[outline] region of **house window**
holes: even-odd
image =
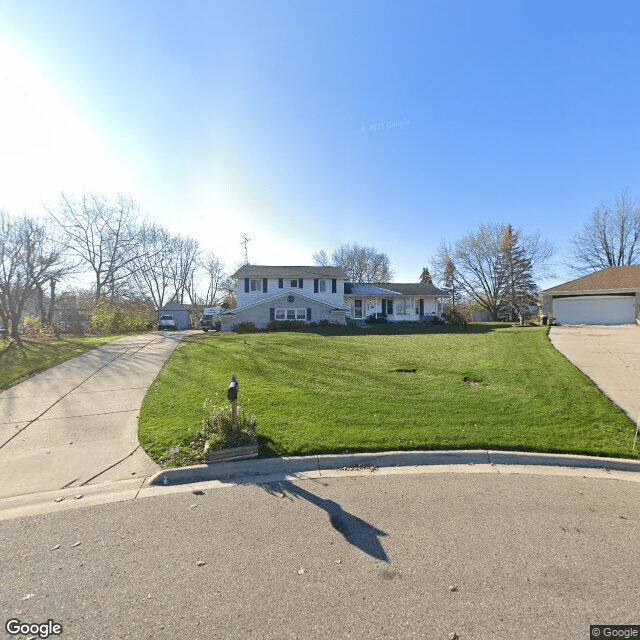
[[[298,280],[296,279],[292,279],[290,282],[291,289],[292,288],[297,288],[298,286]]]
[[[261,292],[262,292],[262,279],[251,279],[250,282],[250,291]]]
[[[326,292],[326,281],[324,280],[319,280],[319,292],[323,293]]]
[[[274,319],[278,321],[305,321],[307,318],[307,311],[306,307],[301,309],[275,309]]]

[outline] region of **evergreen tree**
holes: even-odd
[[[424,283],[428,284],[433,285],[433,280],[428,268],[426,266],[425,269],[424,267],[420,276],[420,283]]]
[[[518,317],[522,325],[530,307],[535,304],[538,289],[534,281],[532,263],[520,241],[520,231],[515,231],[512,225],[508,224],[504,226],[501,238],[500,269],[501,288],[503,292],[502,299],[505,303],[512,306]]]

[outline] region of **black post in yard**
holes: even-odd
[[[228,388],[227,395],[232,407],[232,432],[235,436],[237,429],[237,401],[239,386],[239,384],[235,375],[232,375],[231,381]]]

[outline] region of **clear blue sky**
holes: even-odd
[[[396,1],[280,1],[0,0],[0,206],[16,214],[56,203],[59,194],[90,190],[131,193],[149,215],[174,232],[196,237],[233,269],[242,258],[241,235],[250,235],[249,258],[255,264],[311,264],[313,252],[356,240],[388,253],[398,281],[415,281],[443,238],[452,242],[484,221],[505,221],[528,232],[538,231],[557,245],[561,263],[571,238],[597,205],[610,201],[626,187],[633,198],[639,198],[640,130],[640,2],[443,0]],[[554,284],[571,276],[560,264]]]

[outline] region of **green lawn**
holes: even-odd
[[[24,339],[24,348],[17,348],[0,339],[0,391],[9,387],[27,378],[31,375],[45,370],[97,347],[112,341],[122,336],[95,336],[91,337],[66,337],[58,339],[50,338]]]
[[[492,326],[463,329],[440,327],[421,333],[393,335],[393,328],[382,327],[379,334],[354,332],[350,335],[311,333],[205,334],[180,345],[151,387],[143,403],[139,423],[139,437],[144,448],[156,460],[168,466],[187,463],[192,455],[189,445],[201,426],[205,397],[226,402],[226,391],[232,372],[237,375],[240,385],[239,403],[257,415],[261,455],[299,455],[317,453],[393,450],[488,448],[631,457],[634,429],[632,422],[581,373],[551,346],[546,329]],[[171,447],[180,447],[180,454],[172,457],[168,452]]]

